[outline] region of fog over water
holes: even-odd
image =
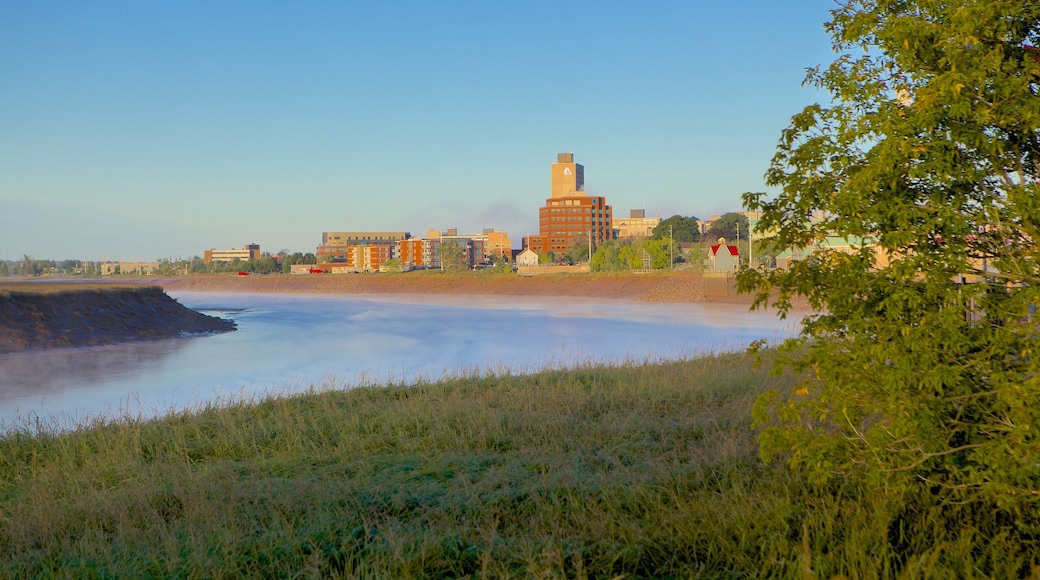
[[[340,388],[363,384],[408,383],[466,373],[532,372],[547,367],[571,366],[592,361],[615,364],[631,361],[674,359],[712,352],[738,350],[759,339],[780,340],[796,330],[794,322],[778,320],[773,313],[749,313],[746,306],[702,303],[658,304],[576,298],[476,296],[334,296],[169,292],[185,306],[237,321],[238,332],[133,344],[0,355],[0,424],[11,427],[40,419],[49,426],[65,427],[99,415],[127,415],[147,417],[214,402],[301,391],[311,387]]]

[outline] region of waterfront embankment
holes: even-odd
[[[0,354],[36,349],[70,347],[96,346],[132,341],[170,338],[188,334],[235,331],[235,322],[206,315],[187,308],[169,296],[159,286],[63,283],[28,283],[4,282],[0,287]]]
[[[736,294],[732,276],[714,276],[691,271],[674,272],[565,274],[524,277],[511,273],[427,270],[401,273],[353,274],[265,275],[241,276],[230,274],[196,275],[162,279],[156,282],[168,291],[219,291],[342,294],[438,294],[575,297],[676,303],[714,301],[751,304],[750,296]]]

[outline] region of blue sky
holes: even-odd
[[[508,231],[517,248],[523,235],[537,232],[537,212],[549,193],[549,167],[559,152],[572,152],[585,169],[586,190],[605,197],[618,217],[637,207],[664,218],[676,214],[702,217],[739,209],[741,192],[766,190],[762,180],[781,132],[792,115],[823,96],[801,84],[807,69],[833,59],[824,27],[834,2],[825,0],[519,2],[456,1],[304,2],[71,2],[0,0],[0,260],[20,257],[143,260],[201,255],[204,249],[260,244],[263,250],[313,251],[325,230],[404,230],[420,236],[429,228],[478,232],[485,227]]]

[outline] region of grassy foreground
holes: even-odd
[[[677,362],[545,371],[531,376],[463,377],[442,383],[324,392],[175,414],[153,421],[98,424],[59,436],[17,431],[0,438],[0,575],[7,577],[599,577],[854,577],[978,575],[980,568],[996,576],[1021,574],[1023,554],[995,540],[972,538],[971,531],[934,532],[920,543],[891,541],[891,514],[868,490],[810,488],[784,468],[759,462],[748,411],[763,388],[788,388],[793,378],[768,376],[744,353]],[[988,554],[1017,554],[998,562]],[[935,533],[950,536],[937,548]]]

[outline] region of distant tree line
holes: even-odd
[[[647,269],[665,269],[671,267],[676,258],[682,258],[682,251],[677,242],[670,238],[665,237],[660,239],[651,238],[640,240],[610,240],[602,242],[595,250],[590,265],[591,271],[623,271]]]
[[[276,254],[264,254],[259,259],[237,260],[228,263],[212,262],[208,264],[199,256],[186,259],[177,259],[163,258],[157,260],[153,274],[167,276],[189,274],[246,272],[260,274],[284,272],[289,273],[293,264],[316,264],[315,254],[311,253],[289,253],[286,249]],[[19,260],[0,260],[0,276],[21,276],[25,277],[46,276],[72,277],[76,276],[93,277],[101,276],[103,261],[35,259],[28,255]],[[127,274],[116,269],[115,274]]]
[[[0,260],[0,276],[30,276],[53,275],[67,276],[82,275],[100,275],[100,263],[78,260],[65,260],[35,259],[29,256],[24,256],[19,260]]]
[[[695,217],[675,215],[660,222],[654,229],[650,237],[642,239],[608,240],[601,242],[597,245],[590,245],[588,236],[578,236],[566,251],[558,254],[552,253],[542,257],[542,263],[589,263],[591,271],[625,271],[651,269],[668,269],[675,263],[686,259],[679,244],[700,241],[699,220]]]

